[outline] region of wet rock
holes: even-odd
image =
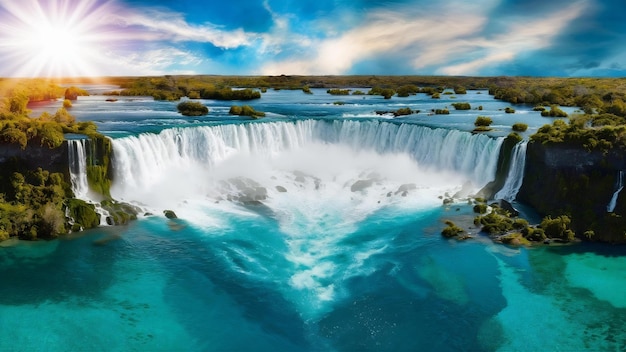
[[[351,187],[351,192],[356,192],[361,191],[371,186],[374,182],[374,180],[370,179],[366,179],[368,180],[359,180],[354,183]]]
[[[405,184],[401,185],[395,193],[396,194],[403,193],[401,194],[408,193],[408,191],[413,190],[417,188],[415,184],[411,183],[412,184]]]
[[[178,218],[174,211],[170,210],[164,210],[163,212],[166,218],[170,219],[174,219]]]

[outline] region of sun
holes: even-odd
[[[97,75],[97,68],[100,55],[108,40],[102,20],[108,11],[107,3],[102,3],[95,0],[54,0],[45,2],[32,0],[19,1],[0,0],[0,22],[0,48],[9,55],[2,61],[14,66],[14,76],[29,77],[56,77],[89,76]]]
[[[24,38],[21,42],[22,49],[29,54],[31,63],[37,71],[43,70],[55,75],[59,75],[65,72],[70,73],[73,69],[86,65],[87,53],[92,49],[89,43],[82,38],[83,34],[72,31],[67,24],[50,22],[38,24],[27,32],[23,34]]]

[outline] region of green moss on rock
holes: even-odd
[[[100,215],[96,211],[94,205],[88,203],[83,200],[77,199],[69,199],[65,201],[65,206],[68,212],[69,217],[73,220],[75,226],[71,228],[74,232],[77,228],[80,229],[90,229],[99,226],[100,222]]]

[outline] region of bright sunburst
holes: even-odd
[[[98,75],[97,64],[101,59],[106,42],[112,39],[107,32],[104,20],[110,12],[109,3],[104,3],[93,0],[63,0],[41,1],[30,0],[24,1],[0,0],[3,10],[0,27],[0,45],[10,56],[3,59],[5,65],[10,65],[15,76],[37,77],[84,76]]]

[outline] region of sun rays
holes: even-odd
[[[103,59],[101,54],[109,41],[115,38],[115,34],[107,29],[106,19],[113,9],[110,2],[64,0],[47,2],[29,1],[2,1],[0,3],[5,10],[0,27],[0,47],[5,54],[2,62],[11,68],[13,76],[26,77],[94,76],[98,74],[98,65]]]

